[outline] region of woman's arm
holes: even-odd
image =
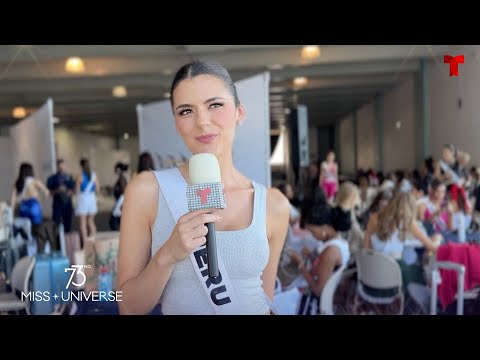
[[[449,231],[453,231],[457,229],[454,228],[454,210],[452,204],[449,202],[447,205],[447,218],[448,216],[447,228]]]
[[[15,186],[14,185],[11,196],[11,200],[10,205],[12,209],[12,211],[16,211],[15,210],[17,195],[17,191]]]
[[[41,180],[37,179],[35,179],[35,184],[38,190],[39,188],[43,193],[46,198],[48,198],[50,195],[50,191],[48,189]]]
[[[416,209],[417,213],[417,219],[422,222],[425,221],[425,214],[426,206],[423,202],[422,204],[419,204]]]
[[[100,193],[100,185],[98,180],[98,176],[95,176],[95,193],[98,194]]]
[[[287,233],[289,222],[289,214],[290,212],[288,199],[277,189],[268,189],[267,194],[267,230],[270,254],[268,263],[262,274],[263,288],[268,297],[273,300],[274,289],[280,255],[283,248]]]
[[[121,220],[120,242],[118,264],[118,276],[117,287],[122,293],[122,300],[119,304],[121,314],[145,314],[152,310],[158,302],[173,269],[173,263],[163,253],[162,246],[151,260],[151,231],[157,211],[158,196],[159,190],[152,173],[146,172],[137,176],[126,188]]]
[[[122,300],[119,304],[121,314],[145,314],[151,311],[158,302],[170,277],[175,264],[189,256],[195,249],[206,242],[207,227],[203,225],[207,223],[221,221],[217,214],[207,214],[212,210],[205,210],[190,212],[179,218],[169,238],[152,257],[151,248],[152,243],[151,230],[156,218],[158,205],[159,187],[154,175],[150,172],[142,172],[126,188],[121,220],[120,242],[118,264],[118,272],[117,289],[122,291]]]
[[[80,193],[81,184],[82,180],[82,176],[81,174],[77,176],[75,180],[75,192],[76,194]]]
[[[439,245],[440,244],[436,241],[435,241],[430,238],[423,232],[415,221],[413,221],[411,226],[410,231],[414,237],[420,241],[428,251],[436,251]]]
[[[378,214],[374,213],[370,214],[370,215],[366,230],[365,229],[364,236],[363,247],[364,249],[368,249],[372,248],[371,243],[371,237],[375,232],[377,227],[378,219]]]

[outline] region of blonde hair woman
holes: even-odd
[[[336,204],[345,209],[352,209],[361,204],[360,192],[358,188],[354,183],[347,181],[341,184],[338,192],[336,198]],[[350,251],[352,254],[358,251],[361,247],[362,241],[364,237],[364,232],[359,224],[356,216],[355,211],[351,211],[351,226],[350,230],[342,234],[344,239],[348,241]]]
[[[409,193],[398,192],[385,208],[377,214],[372,214],[367,228],[365,232],[364,243],[364,248],[371,248],[376,251],[392,257],[399,261],[402,271],[404,285],[405,287],[412,281],[423,283],[423,275],[422,268],[416,264],[417,256],[415,249],[422,246],[428,251],[436,251],[441,241],[441,236],[435,234],[432,238],[428,237],[416,221],[416,204],[414,196]]]

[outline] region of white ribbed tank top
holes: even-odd
[[[247,228],[233,231],[216,231],[218,257],[222,258],[240,305],[241,314],[266,314],[270,311],[260,278],[269,258],[269,247],[266,229],[266,188],[262,185],[252,181],[254,192],[253,220]],[[198,278],[189,257],[188,257],[175,265],[160,300],[163,314],[215,314]],[[168,239],[175,225],[175,221],[163,195],[161,184],[160,184],[157,215],[152,230],[152,257]],[[179,170],[175,169],[179,177],[178,185],[185,189],[181,192],[186,195],[187,184]],[[158,172],[154,172],[158,182]]]

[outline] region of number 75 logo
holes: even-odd
[[[70,265],[73,267],[69,268],[65,268],[65,272],[71,271],[71,274],[66,287],[67,290],[72,283],[74,286],[80,287],[84,285],[86,281],[86,276],[82,269],[85,268],[91,268],[91,266],[89,265]],[[83,279],[80,283],[73,282],[73,278],[75,274],[79,274]]]

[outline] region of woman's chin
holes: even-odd
[[[206,145],[199,146],[195,146],[195,147],[192,152],[192,154],[209,153],[216,155],[217,157],[220,155],[220,151],[217,148],[217,147],[210,144],[204,144]]]

